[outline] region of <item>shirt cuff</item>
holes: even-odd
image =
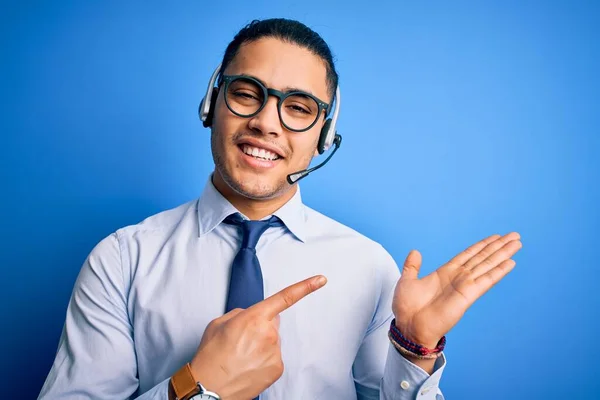
[[[393,400],[438,400],[443,399],[439,386],[442,374],[446,365],[446,361],[444,353],[436,360],[433,373],[430,375],[420,367],[412,363],[400,354],[390,342],[383,380],[383,390],[386,399]]]
[[[170,377],[169,377],[138,397],[135,398],[135,400],[169,400],[169,389]]]

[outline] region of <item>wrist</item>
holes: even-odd
[[[407,337],[398,327],[395,320],[392,320],[388,334],[390,340],[396,349],[407,358],[428,359],[434,359],[439,357],[444,349],[445,348],[446,340],[445,336],[440,339],[435,345],[431,345],[427,347]]]
[[[195,380],[201,384],[206,390],[214,392],[218,394],[222,399],[224,396],[224,386],[226,386],[224,383],[225,379],[221,376],[219,376],[218,369],[210,367],[203,363],[199,365],[194,359],[190,364],[191,372]]]
[[[427,349],[435,349],[439,344],[442,338],[430,339],[432,338],[421,338],[420,336],[413,333],[412,330],[405,326],[398,323],[397,319],[394,319],[393,323],[397,330],[403,334],[401,335],[409,341],[419,345]]]
[[[172,375],[169,384],[168,396],[170,400],[190,400],[200,395],[204,398],[208,398],[216,400],[221,400],[221,397],[217,393],[207,390],[198,380],[193,373],[190,363],[187,363]]]
[[[244,398],[249,383],[247,379],[242,379],[233,374],[227,374],[229,369],[217,363],[207,363],[200,359],[194,358],[190,364],[190,368],[195,379],[208,391],[216,393],[222,399],[237,399]]]

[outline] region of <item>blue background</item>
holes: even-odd
[[[195,114],[209,77],[236,31],[253,18],[281,16],[299,19],[321,33],[335,52],[341,77],[342,105],[339,126],[344,144],[328,166],[301,182],[306,203],[381,242],[401,265],[410,248],[418,248],[424,256],[423,272],[430,272],[470,244],[490,234],[519,230],[524,244],[514,271],[470,309],[448,336],[448,366],[441,383],[447,399],[590,399],[600,387],[598,264],[600,112],[600,46],[599,3],[590,1],[408,2],[326,2],[309,0],[280,2],[161,2],[52,2],[4,4],[0,19],[1,152],[1,268],[2,398],[36,398],[52,363],[73,283],[85,256],[99,240],[118,228],[198,196],[212,168],[208,132]]]

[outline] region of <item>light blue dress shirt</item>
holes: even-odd
[[[76,281],[54,363],[38,399],[115,399],[168,400],[168,378],[194,356],[207,323],[224,314],[230,267],[240,243],[239,230],[222,222],[225,217],[237,211],[214,187],[209,179],[200,198],[150,217],[138,224],[120,229],[97,244],[86,260]],[[325,274],[329,283],[281,314],[280,329],[282,356],[285,368],[282,377],[261,394],[261,400],[300,400],[443,399],[438,386],[446,361],[444,356],[440,357],[431,376],[401,356],[390,343],[387,334],[392,317],[391,307],[393,292],[400,274],[397,264],[381,245],[304,205],[299,191],[276,214],[286,226],[266,230],[256,247],[263,273],[265,296],[269,296],[292,284],[317,274]]]

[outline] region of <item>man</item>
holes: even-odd
[[[215,166],[201,198],[119,230],[103,240],[90,252],[75,285],[55,360],[39,399],[170,399],[181,398],[239,400],[260,399],[442,399],[439,383],[444,366],[444,336],[458,321],[470,305],[514,267],[511,257],[522,247],[517,233],[494,235],[470,247],[429,276],[418,279],[421,257],[415,250],[406,257],[401,277],[396,263],[380,245],[302,204],[298,183],[289,184],[287,177],[306,168],[321,146],[322,132],[326,132],[338,81],[330,50],[320,36],[299,22],[278,19],[253,22],[238,33],[225,52],[217,86],[209,102],[211,115],[202,117],[211,128],[211,143]]]

